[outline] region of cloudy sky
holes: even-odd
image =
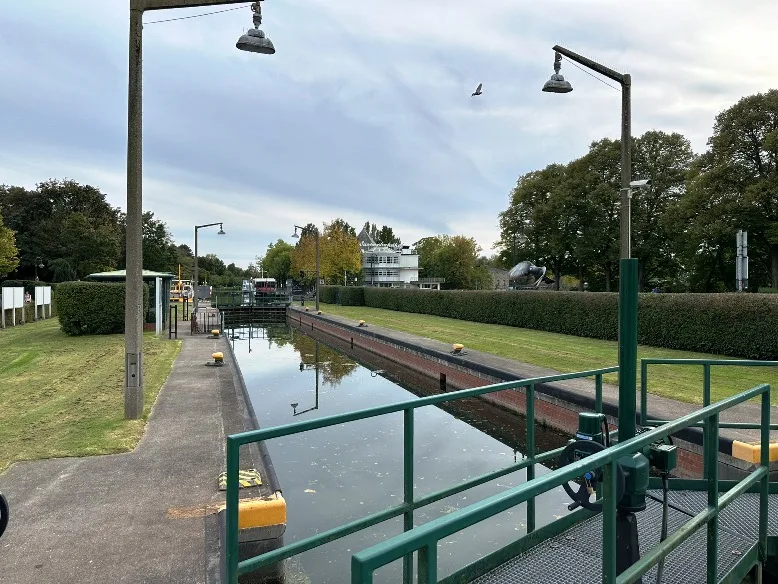
[[[747,5],[729,0],[546,0],[268,0],[263,3],[263,28],[278,52],[271,57],[236,51],[235,40],[252,23],[249,2],[221,14],[162,23],[154,21],[211,12],[221,7],[146,12],[144,32],[144,207],[168,224],[177,242],[193,245],[193,225],[223,220],[227,237],[201,230],[200,254],[215,253],[244,267],[279,237],[290,241],[293,225],[342,217],[358,228],[367,220],[391,225],[406,244],[439,233],[473,235],[487,252],[498,238],[497,214],[507,206],[509,192],[519,174],[582,155],[592,140],[619,135],[620,93],[565,62],[562,72],[576,89],[568,95],[545,94],[539,90],[552,71],[554,43],[560,44],[633,76],[633,134],[655,129],[685,133],[696,151],[703,151],[716,114],[743,96],[775,87],[778,9],[776,0],[748,0]],[[128,0],[5,0],[0,15],[0,183],[30,186],[50,178],[69,178],[100,187],[112,205],[125,207]],[[477,99],[469,96],[480,81],[485,93]]]

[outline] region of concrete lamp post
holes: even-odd
[[[316,282],[315,285],[315,310],[319,312],[319,293],[320,271],[320,235],[318,229],[314,226],[315,240]],[[295,224],[295,233],[290,237],[299,239],[298,228],[302,234],[304,228]]]
[[[195,315],[199,304],[198,286],[199,284],[198,277],[199,279],[198,260],[198,230],[203,228],[212,227],[218,225],[219,227],[218,235],[225,235],[222,222],[200,225],[196,225],[194,229],[195,236],[194,241],[194,255],[193,278],[194,299],[193,306],[193,311]]]
[[[613,70],[556,44],[553,48],[555,52],[554,73],[544,86],[542,91],[553,93],[569,93],[573,89],[570,83],[559,73],[563,56],[620,84],[622,93],[621,128],[620,248],[619,326],[618,330],[619,352],[618,442],[624,442],[636,436],[636,398],[638,302],[638,260],[630,258],[630,201],[633,188],[650,187],[650,181],[631,181],[631,76]],[[618,463],[631,478],[622,498],[617,503],[617,512],[615,517],[609,514],[604,517],[605,530],[616,535],[617,547],[614,568],[619,575],[640,558],[637,526],[635,512],[645,509],[645,496],[648,483],[648,461],[642,453],[619,458]]]
[[[246,0],[130,0],[128,112],[126,240],[125,350],[125,419],[139,419],[143,413],[142,330],[143,326],[142,303],[143,282],[142,277],[143,260],[142,253],[142,59],[143,17],[144,11],[237,4]],[[260,2],[254,2],[252,9],[254,16],[255,29],[240,38],[236,46],[242,50],[267,54],[275,53],[273,45],[257,27],[261,21]]]

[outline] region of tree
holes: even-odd
[[[143,267],[147,270],[177,273],[178,255],[178,249],[174,243],[166,224],[162,221],[155,219],[153,212],[144,212],[142,225],[143,247]]]
[[[309,223],[302,230],[291,254],[291,271],[293,278],[306,285],[312,285],[315,281],[316,258],[315,249],[316,235],[318,231],[315,225]]]
[[[18,250],[16,246],[14,231],[4,225],[2,215],[0,215],[0,277],[4,276],[13,271],[19,265]]]
[[[61,224],[60,237],[61,250],[58,259],[66,260],[78,278],[83,278],[91,273],[113,270],[117,267],[117,262],[122,245],[121,231],[115,223],[86,215],[81,212],[75,212],[68,215]]]
[[[474,239],[461,235],[454,236],[444,235],[424,238],[417,243],[416,251],[419,255],[419,266],[424,277],[434,277],[445,278],[444,289],[472,289],[476,287],[476,281],[480,287],[485,287],[485,283],[489,281],[488,270],[485,266],[477,266],[478,255],[481,250]]]
[[[709,150],[693,168],[688,187],[692,197],[678,205],[678,210],[686,219],[683,227],[687,257],[695,250],[697,261],[701,256],[709,258],[702,263],[724,280],[721,284],[731,289],[734,282],[734,268],[723,268],[734,264],[729,257],[734,246],[735,232],[742,228],[749,232],[750,281],[752,288],[767,283],[778,289],[778,89],[746,97],[716,117],[712,136],[708,139]],[[713,221],[706,229],[697,222],[706,216]],[[713,275],[704,279],[707,285],[713,285]],[[711,263],[721,265],[718,269],[712,268]],[[695,209],[694,202],[703,206]]]
[[[292,253],[295,247],[279,238],[276,243],[269,244],[266,252],[260,263],[264,271],[271,277],[275,278],[278,284],[283,286],[291,273]]]
[[[359,243],[354,228],[341,219],[335,219],[331,224],[325,224],[324,232],[321,243],[321,274],[328,282],[335,283],[343,282],[344,274],[353,274],[361,271],[361,253]]]
[[[397,245],[401,244],[400,238],[395,235],[392,228],[388,226],[383,225],[377,234],[376,243],[380,244],[389,245]]]

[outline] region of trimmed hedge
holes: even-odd
[[[358,306],[365,305],[364,292],[365,288],[360,286],[345,286],[328,285],[320,287],[319,296],[321,302],[329,304],[338,304],[346,306]]]
[[[125,304],[125,282],[67,282],[59,284],[55,292],[55,297],[62,331],[73,336],[87,334],[111,334],[124,332]],[[149,303],[149,287],[144,283],[143,290],[143,306],[142,315],[146,314]]]
[[[366,306],[406,312],[427,314],[485,323],[500,324],[564,334],[615,341],[618,334],[618,294],[542,291],[442,291],[364,287],[362,292]],[[639,298],[639,319],[638,340],[640,344],[689,351],[711,353],[751,359],[778,360],[778,294],[641,294]]]

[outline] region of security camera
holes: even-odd
[[[630,183],[630,187],[633,188],[641,188],[650,187],[652,183],[652,179],[644,179],[646,180],[641,180],[631,181]]]

